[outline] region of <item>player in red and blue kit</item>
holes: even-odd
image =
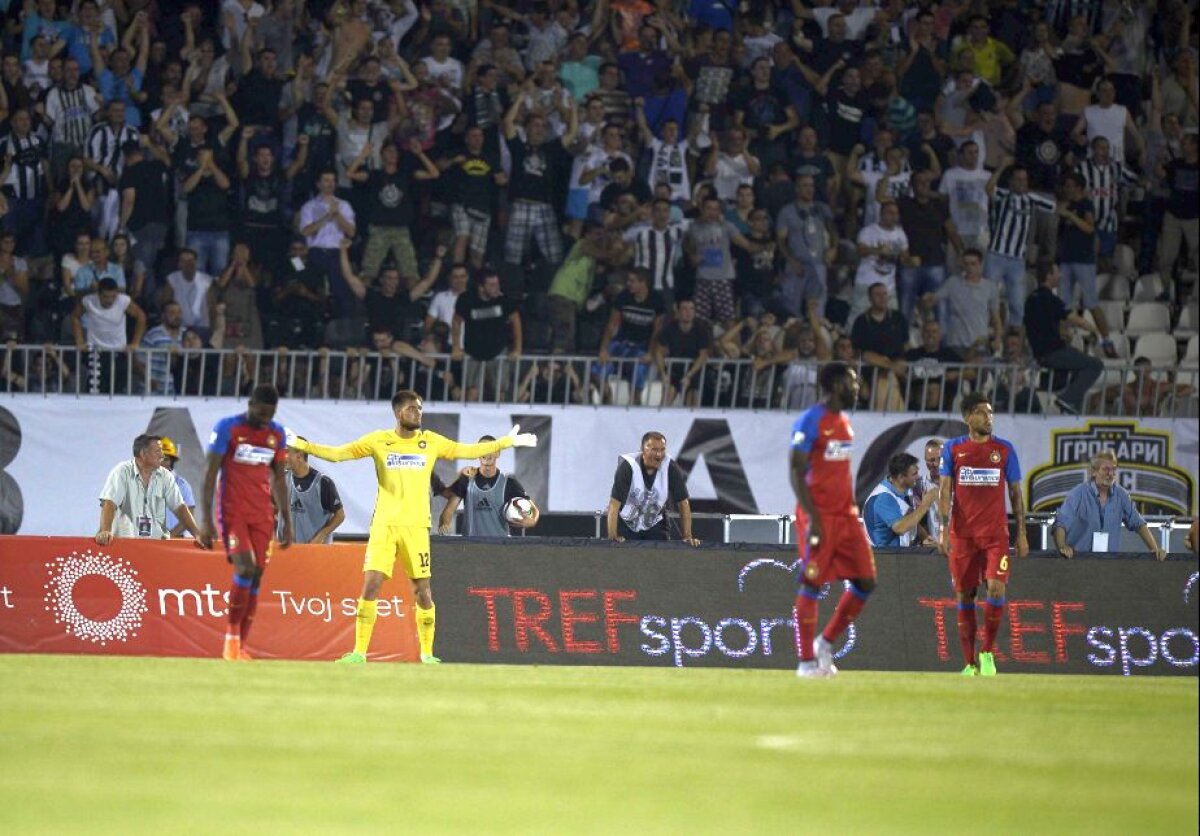
[[[1028,553],[1020,467],[1013,444],[993,436],[994,410],[987,396],[974,391],[963,398],[962,413],[970,434],[945,442],[940,469],[939,514],[950,523],[942,527],[940,549],[947,555],[958,604],[958,630],[965,661],[964,675],[994,676],[996,672],[993,650],[1004,611],[1006,587],[1010,574],[1008,517],[1005,512],[1005,492],[1009,498],[1016,523],[1016,556],[1023,559]],[[978,587],[985,579],[987,585],[984,640],[977,659],[975,651],[977,629],[976,604]]]
[[[292,539],[292,527],[284,467],[286,448],[284,427],[273,421],[279,395],[273,386],[263,385],[253,390],[246,414],[224,418],[216,424],[209,441],[203,498],[206,518],[203,531],[208,537],[215,537],[218,522],[229,560],[234,566],[233,582],[229,593],[228,624],[222,656],[229,661],[247,661],[251,658],[245,649],[245,642],[254,619],[262,575],[270,556],[270,542],[276,529],[275,507],[282,516],[281,548],[288,548]]]
[[[796,522],[800,557],[795,611],[800,661],[796,675],[804,677],[827,677],[838,673],[833,661],[833,642],[858,617],[875,586],[876,572],[874,556],[854,500],[851,460],[853,433],[846,413],[857,401],[859,382],[857,372],[845,363],[830,362],[821,369],[817,381],[826,398],[821,403],[805,411],[794,424],[791,444],[790,475],[798,505]],[[851,581],[820,637],[815,636],[821,585],[834,579]]]

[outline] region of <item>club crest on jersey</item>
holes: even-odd
[[[428,445],[425,440],[420,440],[417,445],[419,449],[426,449]]]
[[[991,452],[989,457],[991,462],[996,464],[1000,463],[1002,457],[1001,454],[997,449]]]
[[[850,461],[853,449],[853,442],[848,440],[829,440],[826,444],[824,452],[824,457],[826,461]]]
[[[961,467],[958,471],[958,485],[985,486],[995,486],[1001,484],[1001,470],[997,468],[983,468]]]
[[[411,468],[418,469],[424,468],[426,464],[426,456],[417,454],[388,453],[386,459],[385,466],[389,469],[407,469]]]

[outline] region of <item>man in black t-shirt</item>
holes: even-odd
[[[614,374],[614,366],[609,362],[611,357],[635,359],[636,363],[619,363],[616,371],[622,378],[633,381],[635,403],[639,401],[649,370],[649,363],[652,359],[651,347],[661,327],[665,306],[661,294],[651,289],[651,276],[645,268],[635,268],[628,271],[626,278],[626,289],[618,294],[614,300],[607,325],[600,343],[599,362],[593,369],[593,374],[604,381]]]
[[[159,252],[165,244],[168,227],[167,221],[172,212],[169,184],[170,173],[168,168],[157,155],[166,156],[165,152],[155,148],[156,158],[148,160],[140,143],[130,142],[124,146],[125,166],[119,181],[121,202],[119,227],[129,231],[134,240],[133,249],[134,257],[146,267],[146,283],[143,288],[143,299],[154,299],[156,264]]]
[[[864,381],[870,385],[873,399],[873,408],[888,411],[903,410],[900,381],[907,371],[907,362],[904,357],[908,340],[908,324],[903,315],[889,306],[888,286],[878,282],[871,285],[868,290],[870,308],[855,319],[851,331],[851,338],[854,349],[861,354],[863,362],[871,368],[864,370]]]
[[[638,540],[659,541],[672,539],[667,510],[669,504],[674,504],[679,512],[682,541],[693,546],[700,545],[693,535],[690,502],[684,471],[667,455],[666,438],[661,432],[651,431],[642,436],[641,451],[636,455],[622,455],[618,462],[607,511],[607,536],[613,541]]]
[[[1028,339],[1037,361],[1043,368],[1070,373],[1069,383],[1058,395],[1056,403],[1062,411],[1072,414],[1082,413],[1085,394],[1103,372],[1103,362],[1070,346],[1062,337],[1061,325],[1064,321],[1073,326],[1084,328],[1099,336],[1099,329],[1076,312],[1069,309],[1056,292],[1062,278],[1058,265],[1042,263],[1037,267],[1038,287],[1025,301],[1024,322]]]
[[[508,175],[502,170],[499,152],[486,149],[484,129],[476,124],[467,128],[464,134],[464,147],[461,153],[441,163],[446,198],[451,205],[451,219],[455,234],[453,263],[465,263],[469,250],[471,266],[480,270],[486,256],[491,224],[499,188],[508,184]]]
[[[355,298],[363,301],[366,310],[369,330],[373,333],[389,331],[396,340],[408,340],[412,337],[410,326],[422,322],[421,311],[414,303],[424,295],[440,276],[446,249],[440,245],[424,277],[410,287],[406,286],[398,268],[389,264],[379,273],[378,287],[369,287],[365,278],[354,273],[349,257],[350,239],[343,239],[340,249],[340,265],[342,275]]]
[[[467,400],[477,398],[481,389],[486,390],[495,389],[499,379],[501,390],[508,375],[501,375],[503,359],[500,355],[508,348],[508,357],[514,360],[520,357],[522,350],[522,321],[515,304],[503,296],[499,276],[493,271],[481,271],[477,277],[474,287],[461,294],[456,301],[454,319],[451,329],[452,341],[452,359],[463,362],[463,384],[467,389]]]
[[[407,285],[417,282],[418,266],[410,230],[414,218],[415,198],[412,181],[432,180],[439,177],[439,169],[425,153],[417,139],[409,140],[408,154],[401,157],[399,147],[389,143],[381,149],[382,168],[368,172],[362,168],[365,158],[360,155],[347,170],[347,177],[356,183],[365,184],[368,237],[362,263],[363,276],[370,281],[377,276],[386,256],[390,251]]]
[[[548,264],[559,265],[563,260],[563,246],[555,207],[562,203],[569,163],[567,150],[574,144],[578,127],[578,111],[571,107],[569,127],[559,141],[549,135],[546,118],[539,114],[530,115],[526,121],[524,138],[517,135],[516,121],[524,106],[526,95],[519,95],[505,117],[502,128],[512,156],[512,179],[509,192],[512,208],[505,245],[505,262],[519,266],[524,263],[531,238],[536,241],[539,253]],[[530,80],[527,91],[534,89]]]
[[[1197,264],[1198,242],[1200,238],[1200,208],[1198,204],[1198,138],[1194,132],[1183,136],[1181,140],[1182,156],[1173,160],[1160,170],[1160,174],[1169,192],[1167,197],[1159,253],[1161,275],[1165,278],[1172,276],[1179,251],[1181,237],[1185,245],[1185,267],[1195,269]]]
[[[685,406],[695,406],[699,389],[693,386],[709,358],[712,346],[711,328],[707,322],[697,319],[694,300],[685,298],[676,301],[674,317],[663,326],[654,344],[654,355],[660,377],[668,383],[663,404],[673,406],[677,392],[682,393]]]

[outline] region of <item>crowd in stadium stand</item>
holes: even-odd
[[[802,361],[836,357],[864,364],[864,406],[919,409],[939,406],[975,373],[942,366],[1039,362],[1064,376],[1098,374],[1100,359],[1144,359],[1157,368],[1195,360],[1198,213],[1196,0],[741,0],[282,0],[15,0],[0,3],[4,47],[0,75],[0,336],[9,343],[181,349],[146,360],[110,354],[101,369],[72,368],[73,351],[46,352],[19,369],[7,359],[0,388],[41,392],[77,374],[134,374],[154,392],[236,394],[235,362],[200,372],[187,348],[350,350],[333,374],[375,380],[379,398],[406,382],[447,398],[482,385],[504,397],[587,399],[590,382],[619,367],[637,394],[653,375],[670,401],[720,403],[722,378],[703,372],[707,360],[744,358],[773,375],[747,376],[726,403],[801,405],[815,380]],[[1052,292],[1081,331],[1071,347],[1026,340],[1025,310],[1047,311],[1035,278],[1038,263],[1059,265]],[[495,358],[588,355],[595,363],[527,362],[507,391]],[[329,376],[328,354],[305,363],[302,377]],[[413,362],[381,380],[389,355]],[[1026,382],[992,376],[1014,396]],[[1116,387],[1106,403],[1144,397]],[[1088,405],[1067,397],[1058,406],[1074,412]],[[291,378],[286,394],[313,394]]]

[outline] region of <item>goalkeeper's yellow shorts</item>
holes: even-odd
[[[390,579],[397,559],[408,578],[415,580],[431,577],[430,560],[430,537],[428,528],[421,526],[374,526],[370,529],[363,571],[378,571]]]

